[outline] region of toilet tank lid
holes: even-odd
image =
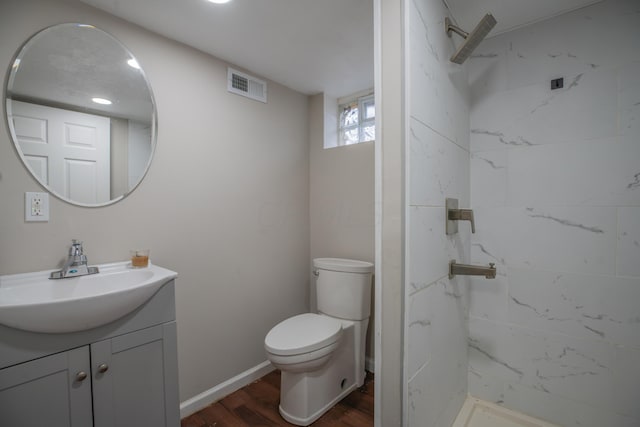
[[[362,273],[372,273],[374,268],[373,264],[368,262],[356,260],[336,258],[317,258],[313,260],[314,268],[341,272]]]
[[[337,341],[340,337],[342,333],[342,322],[336,319],[313,313],[306,313],[286,319],[272,328],[265,338],[265,349],[270,353],[284,356],[302,354],[317,350],[327,346]]]

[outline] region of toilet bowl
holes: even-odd
[[[339,401],[356,388],[363,385],[365,376],[364,365],[366,333],[370,314],[371,279],[374,265],[362,261],[328,258],[314,259],[314,273],[317,278],[318,313],[305,313],[286,319],[272,328],[265,338],[264,344],[268,358],[275,367],[281,370],[280,415],[289,422],[301,426],[307,426],[316,420]]]
[[[265,348],[271,362],[275,367],[284,371],[295,372],[309,371],[318,369],[328,361],[337,348],[342,335],[342,322],[329,317],[311,313],[305,313],[285,320],[274,327],[267,335],[265,339]]]

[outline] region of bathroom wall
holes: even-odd
[[[393,427],[403,425],[404,412],[403,401],[403,392],[406,388],[403,376],[404,310],[404,265],[405,201],[404,158],[405,112],[404,27],[404,0],[374,0],[374,49],[376,120],[376,140],[374,145],[375,219],[375,251],[376,347],[375,368],[376,372],[375,391],[375,427]]]
[[[370,142],[327,149],[323,148],[325,133],[324,103],[333,101],[320,93],[309,98],[310,190],[310,260],[320,257],[339,257],[374,262],[374,143]],[[372,316],[369,324],[367,345],[368,369],[372,369],[371,361],[374,354],[374,337],[373,300],[372,302]],[[312,309],[316,309],[315,288],[315,279],[310,279],[310,304]]]
[[[64,260],[72,237],[82,239],[91,264],[126,260],[131,247],[150,247],[152,262],[179,272],[176,288],[179,356],[180,396],[183,401],[265,361],[263,338],[271,327],[283,319],[308,310],[309,252],[309,158],[307,97],[269,81],[269,102],[265,104],[226,92],[226,64],[203,53],[161,37],[72,0],[2,0],[0,7],[0,68],[6,73],[17,50],[28,37],[48,25],[64,22],[89,22],[114,35],[136,55],[151,82],[158,108],[158,144],[151,169],[140,186],[123,201],[105,208],[78,208],[51,197],[51,220],[47,223],[24,223],[24,192],[42,190],[21,163],[13,147],[4,118],[0,122],[0,274],[53,269]]]
[[[463,276],[448,279],[449,260],[454,259],[462,263],[469,263],[470,223],[459,222],[459,233],[451,236],[445,234],[445,198],[458,198],[460,208],[468,207],[470,199],[469,178],[469,91],[465,66],[450,63],[449,58],[461,40],[448,38],[444,29],[444,20],[449,12],[441,0],[412,0],[406,2],[407,64],[408,125],[405,168],[407,186],[406,218],[405,353],[405,421],[407,426],[450,427],[467,395],[467,334],[468,278]]]
[[[496,262],[499,274],[495,281],[472,279],[470,290],[469,393],[564,426],[640,426],[640,305],[640,31],[640,2],[633,0],[610,0],[484,41],[469,62],[469,81],[472,89],[471,122],[471,192],[477,230],[471,242],[472,261],[481,264]],[[564,88],[550,91],[550,79],[564,77]]]

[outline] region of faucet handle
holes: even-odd
[[[470,221],[471,225],[471,229],[472,233],[475,233],[475,228],[474,213],[472,209],[461,209],[461,219]]]
[[[82,242],[76,239],[72,239],[72,244],[69,251],[69,255],[73,256],[82,255],[83,251]]]
[[[471,229],[472,233],[475,233],[475,227],[474,214],[472,209],[453,209],[449,208],[447,211],[447,219],[452,221],[465,220],[470,221],[471,225]]]

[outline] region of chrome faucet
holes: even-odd
[[[458,275],[469,275],[484,276],[488,279],[494,279],[496,276],[496,272],[495,263],[490,263],[488,267],[474,265],[462,264],[458,264],[455,260],[451,260],[449,264],[449,277],[450,279]]]
[[[97,267],[89,267],[87,263],[87,258],[83,251],[82,242],[74,239],[70,248],[67,260],[61,270],[52,272],[49,279],[59,279],[79,276],[98,273],[99,271]]]

